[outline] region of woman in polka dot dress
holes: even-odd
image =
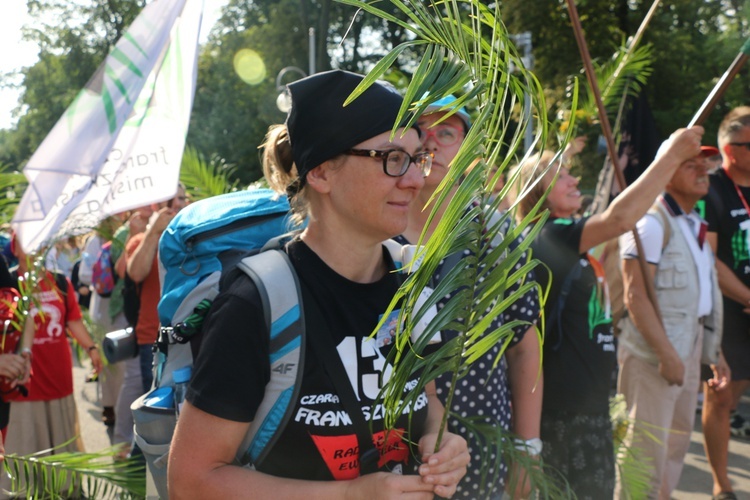
[[[496,321],[505,323],[514,320],[521,320],[526,325],[516,329],[515,336],[500,365],[494,368],[494,362],[502,345],[497,345],[472,365],[470,371],[458,381],[451,410],[459,418],[451,418],[449,424],[451,431],[463,436],[468,440],[472,461],[453,498],[500,498],[504,490],[507,466],[503,463],[498,470],[491,470],[482,475],[482,467],[484,463],[497,461],[494,444],[480,442],[466,427],[464,420],[478,418],[482,423],[500,427],[506,431],[511,430],[522,440],[521,447],[533,454],[539,451],[539,433],[542,393],[542,381],[539,375],[540,352],[539,343],[533,324],[539,316],[539,301],[536,291],[526,295]],[[458,151],[470,125],[469,115],[463,108],[436,126],[431,126],[445,115],[445,111],[435,111],[446,105],[450,106],[456,100],[451,95],[434,103],[418,120],[424,149],[434,154],[432,170],[416,202],[411,205],[408,228],[398,240],[402,243],[417,243],[431,211],[424,209],[435,190],[447,173],[449,165]],[[437,378],[437,394],[444,403],[450,386],[450,374]],[[437,282],[452,266],[453,256],[441,262],[434,277]],[[431,235],[446,207],[447,201],[428,229],[427,238]],[[513,496],[528,494],[528,485],[519,485]],[[441,309],[451,297],[444,297],[437,305]],[[449,338],[458,332],[442,331],[443,335]],[[511,273],[524,265],[522,259]],[[534,276],[527,276],[527,281],[534,281]],[[492,324],[490,330],[497,328],[499,324]]]

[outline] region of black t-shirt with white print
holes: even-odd
[[[286,248],[306,295],[316,297],[315,304],[303,304],[303,310],[320,307],[319,324],[309,315],[305,316],[307,339],[302,387],[293,415],[280,438],[260,468],[262,472],[282,477],[317,480],[350,479],[359,476],[357,437],[333,384],[311,345],[317,335],[331,335],[367,421],[372,421],[375,441],[380,449],[384,438],[382,412],[377,408],[373,411],[372,404],[390,371],[386,359],[392,343],[389,336],[398,311],[375,338],[369,338],[400,285],[400,276],[391,272],[375,283],[363,284],[350,281],[333,271],[303,241],[295,240]],[[230,420],[249,422],[253,420],[270,376],[268,338],[259,334],[264,328],[260,299],[252,281],[241,272],[235,271],[223,282],[230,282],[213,304],[187,396],[191,404],[213,415]],[[416,404],[411,423],[403,416],[396,426],[403,434],[391,431],[379,464],[381,469],[415,473],[417,450],[406,443],[417,443],[422,435],[427,412],[427,397],[423,393]],[[394,266],[384,247],[384,254],[392,270]],[[414,387],[415,379],[406,387]]]
[[[750,217],[738,193],[734,183],[723,168],[719,168],[710,175],[710,188],[712,193],[705,197],[698,206],[699,211],[705,205],[704,219],[709,223],[708,231],[717,233],[717,258],[727,265],[746,286],[750,286]],[[750,204],[750,187],[738,186],[745,200]]]
[[[580,255],[579,250],[583,229],[587,219],[552,218],[547,221],[532,245],[533,256],[546,265],[535,268],[537,277],[542,289],[551,288],[545,306],[545,338],[543,352],[544,386],[543,412],[558,411],[569,411],[581,413],[607,413],[609,406],[609,397],[616,361],[616,348],[603,270],[598,262],[586,253]],[[554,306],[558,301],[566,278],[573,268],[580,272],[573,281],[562,311],[559,330],[551,315]]]

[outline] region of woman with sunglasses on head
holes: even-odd
[[[326,415],[347,415],[327,368],[312,344],[322,345],[321,335],[330,336],[363,412],[369,409],[391,373],[385,359],[392,344],[370,337],[401,283],[395,264],[382,242],[404,231],[409,210],[431,167],[431,155],[420,152],[418,129],[401,129],[390,138],[402,99],[395,91],[376,83],[346,107],[342,105],[363,77],[343,71],[329,71],[289,84],[292,107],[285,126],[272,127],[263,148],[264,171],[271,187],[290,196],[296,216],[306,217],[309,225],[284,248],[296,272],[302,292],[306,335],[304,374],[293,414],[258,471],[236,466],[235,457],[262,398],[269,375],[269,347],[260,334],[266,323],[253,282],[240,272],[229,273],[206,321],[206,330],[174,438],[169,461],[169,492],[171,498],[251,497],[266,498],[416,498],[451,497],[470,460],[464,439],[449,433],[443,436],[439,450],[433,454],[443,410],[431,386],[420,400],[425,404],[400,417],[395,430],[386,435],[379,412],[367,419],[378,450],[378,472],[361,475],[357,437],[350,418],[327,419]]]
[[[498,470],[485,471],[487,461],[493,462],[497,455],[494,450],[497,443],[472,436],[462,419],[482,419],[482,423],[499,427],[518,436],[517,447],[525,453],[538,454],[542,386],[538,376],[540,363],[540,350],[534,324],[539,314],[539,301],[537,291],[531,291],[488,326],[488,331],[495,330],[503,324],[516,320],[520,322],[502,363],[495,367],[498,354],[503,346],[499,343],[473,365],[469,372],[458,381],[457,388],[462,396],[454,398],[452,412],[461,418],[452,417],[449,421],[449,429],[468,439],[472,462],[466,475],[459,485],[455,498],[500,498],[506,485],[507,465],[502,462]],[[417,243],[433,208],[429,200],[446,175],[471,125],[469,114],[462,106],[451,116],[445,117],[448,111],[456,109],[456,97],[448,96],[432,103],[416,122],[420,128],[423,150],[434,155],[432,169],[415,203],[410,207],[408,228],[397,241],[404,243]],[[447,256],[439,265],[434,278],[437,282],[458,262],[471,254],[466,250],[461,254]],[[529,484],[522,480],[520,474],[514,474],[512,497],[525,496],[529,491]],[[438,396],[445,402],[451,383],[450,374],[437,378],[436,384]],[[448,206],[448,200],[439,209],[426,233],[427,243]],[[453,294],[438,301],[438,308],[444,308]],[[511,273],[521,268],[525,262],[525,257],[520,259]],[[458,332],[442,331],[445,338],[455,337]],[[508,295],[513,293],[521,283],[509,285]],[[533,273],[525,275],[525,281],[534,281]],[[489,453],[488,458],[483,457],[482,453]],[[511,249],[519,243],[513,241]]]
[[[616,346],[609,309],[609,300],[601,264],[587,253],[590,249],[634,228],[636,223],[648,210],[682,162],[699,154],[703,127],[678,130],[662,145],[656,159],[640,177],[617,197],[603,213],[581,218],[575,216],[581,205],[581,194],[578,188],[579,179],[572,176],[567,168],[556,163],[555,154],[549,151],[533,156],[519,166],[519,188],[533,186],[518,203],[518,219],[528,215],[546,193],[542,208],[549,210],[549,217],[532,246],[533,256],[545,265],[535,268],[542,289],[550,289],[545,305],[545,325],[543,353],[544,391],[541,422],[542,456],[545,464],[561,474],[579,499],[599,500],[613,497],[615,474],[612,427],[609,415],[609,400],[616,360]]]

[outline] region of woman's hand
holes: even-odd
[[[103,365],[100,353],[98,347],[92,346],[93,348],[88,349],[88,353],[92,363],[94,373],[99,374],[103,367]]]
[[[14,354],[0,354],[0,376],[9,379],[11,387],[14,387],[27,379],[28,368],[26,359],[20,355]]]
[[[466,440],[458,435],[448,432],[444,432],[438,453],[433,451],[437,440],[437,433],[426,433],[419,442],[419,448],[422,455],[423,464],[419,469],[419,473],[425,483],[434,485],[434,493],[439,497],[449,498],[455,493],[458,483],[466,473],[470,458]]]
[[[346,482],[346,489],[342,498],[349,500],[385,500],[407,498],[432,500],[435,495],[433,484],[425,482],[423,477],[412,475],[404,475],[386,472],[379,472],[368,474]]]

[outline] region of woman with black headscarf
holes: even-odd
[[[433,157],[421,152],[417,128],[400,129],[390,138],[403,99],[395,91],[377,83],[345,107],[343,103],[364,77],[339,70],[314,75],[289,85],[292,107],[285,126],[272,127],[264,146],[264,170],[271,187],[290,196],[296,216],[307,218],[308,226],[284,248],[297,275],[302,293],[306,337],[304,373],[294,412],[261,466],[253,470],[234,465],[236,453],[258,409],[270,377],[268,341],[262,334],[265,319],[254,283],[239,271],[221,281],[228,284],[213,303],[183,410],[180,415],[169,459],[169,493],[171,498],[253,496],[260,498],[396,498],[406,495],[413,498],[451,497],[469,461],[465,439],[446,432],[438,451],[434,451],[443,410],[432,383],[397,421],[395,430],[386,431],[381,412],[368,414],[392,370],[388,362],[390,321],[375,336],[371,336],[399,287],[397,267],[382,242],[405,231],[409,207],[423,185]],[[377,472],[366,474],[364,456],[352,423],[360,409],[343,406],[337,386],[320,351],[323,336],[329,336],[365,417],[377,452]],[[414,390],[419,374],[414,375],[404,389],[404,395]]]

